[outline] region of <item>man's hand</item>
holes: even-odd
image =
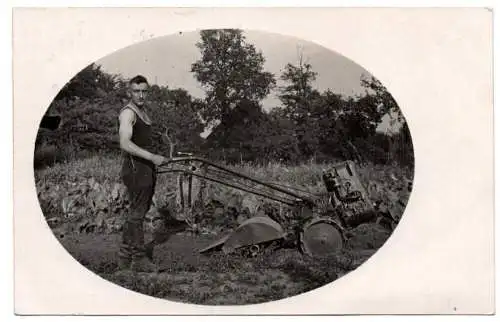
[[[151,160],[156,166],[160,166],[161,165],[167,161],[167,158],[164,157],[160,155],[153,155],[153,158],[152,156]]]

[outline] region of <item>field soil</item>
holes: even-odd
[[[239,305],[261,303],[301,294],[332,282],[355,269],[375,253],[378,248],[389,237],[389,233],[376,225],[366,225],[357,229],[344,251],[334,256],[318,258],[311,258],[292,248],[285,248],[266,251],[254,257],[247,257],[240,254],[232,254],[226,255],[221,252],[214,252],[200,255],[199,250],[205,247],[219,237],[178,233],[171,236],[169,240],[155,248],[154,259],[162,269],[162,273],[137,273],[126,270],[117,270],[117,254],[120,241],[120,234],[69,234],[59,240],[64,248],[85,267],[107,280],[136,292],[173,301],[195,304],[214,305]]]

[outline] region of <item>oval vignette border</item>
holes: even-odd
[[[378,72],[374,71],[374,75],[377,75],[378,78],[381,79],[382,83],[388,87],[389,89],[391,94],[397,93],[399,92],[397,89],[391,89],[391,87],[390,83],[386,82],[382,76],[382,78],[380,77],[381,73],[376,73]],[[340,51],[336,51],[347,57],[350,57],[352,60],[365,67],[370,67],[366,63],[362,63],[359,59],[355,59],[352,55],[346,55]],[[405,113],[405,112],[404,106],[403,109],[403,113],[404,113],[406,118],[410,124],[410,129],[412,128],[412,124],[411,123],[412,117],[407,114],[409,113]],[[394,99],[398,102],[399,106],[403,106],[405,104],[403,99],[399,99],[396,94]],[[419,146],[415,147],[415,158],[417,162],[418,160],[418,147]],[[440,310],[439,307],[440,307],[438,302],[438,306],[435,306],[436,310]],[[405,228],[405,232],[400,231],[400,234],[404,234],[407,230]],[[415,131],[412,131],[413,136],[415,136]],[[299,37],[301,38],[308,39],[308,37]],[[408,307],[402,307],[403,311],[405,308],[408,309]],[[414,195],[415,191],[415,189],[412,194],[412,196]],[[269,31],[273,32],[277,32],[275,31],[269,30]],[[472,120],[477,121],[477,118]],[[428,171],[428,168],[423,169]],[[419,135],[417,135],[417,140],[419,137]],[[328,46],[324,46],[324,47],[329,48]],[[416,203],[419,199],[417,197],[417,199]],[[339,288],[343,288],[340,285]],[[406,211],[407,212],[408,210],[408,206]],[[418,174],[416,178],[418,179]],[[422,180],[425,182],[424,178]],[[399,87],[395,86],[395,88]],[[414,139],[414,143],[415,145],[415,141]],[[418,304],[422,305],[422,303]],[[441,22],[444,23],[446,22]],[[373,72],[373,67],[372,70]],[[480,240],[483,241],[485,240]],[[359,278],[359,273],[358,276]],[[386,308],[389,309],[391,308]]]

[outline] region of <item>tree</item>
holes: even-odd
[[[387,89],[379,80],[372,76],[361,78],[361,84],[366,90],[365,96],[359,99],[359,106],[365,107],[364,111],[370,111],[372,118],[376,123],[375,126],[377,126],[385,115],[390,116],[390,125],[384,136],[385,143],[384,148],[386,155],[386,162],[395,162],[405,166],[413,166],[413,147],[409,130],[407,123],[403,115],[401,110],[392,96]]]
[[[394,122],[404,122],[404,118],[399,107],[394,99],[387,89],[379,80],[372,76],[363,75],[361,79],[361,84],[365,89],[365,96],[372,100],[374,105],[376,106],[377,112],[380,116],[380,119],[383,115],[388,114],[395,117],[393,118]]]
[[[242,100],[258,103],[269,94],[275,84],[274,75],[265,71],[263,67],[265,60],[261,52],[257,51],[253,45],[247,43],[241,30],[233,29],[223,29],[221,30],[205,30],[200,32],[201,40],[195,45],[200,49],[202,57],[191,66],[191,71],[195,74],[195,78],[201,83],[205,90],[205,103],[199,111],[205,122],[212,124],[217,121],[228,127],[227,121],[232,110],[237,107]]]
[[[309,122],[316,125],[310,128],[314,131],[313,135],[318,139],[318,150],[324,156],[331,158],[345,158],[347,154],[349,144],[347,142],[349,138],[346,135],[346,131],[340,117],[345,114],[349,106],[348,102],[339,95],[334,93],[329,89],[322,93],[321,96],[312,103],[312,110]]]
[[[279,97],[282,103],[283,103],[285,115],[299,123],[306,118],[311,109],[311,100],[315,95],[317,98],[318,92],[312,89],[312,84],[316,79],[317,73],[312,70],[312,66],[308,63],[304,63],[302,54],[300,52],[298,65],[296,66],[289,63],[285,66],[285,70],[280,78],[289,84],[281,88]]]
[[[167,87],[152,85],[149,99],[149,104],[155,107],[151,109],[151,115],[155,121],[153,124],[154,134],[154,140],[157,150],[168,155],[169,151],[169,146],[164,135],[167,128],[171,129],[171,137],[180,144],[176,146],[176,151],[183,150],[187,150],[192,151],[198,149],[202,143],[202,139],[199,134],[203,131],[203,125],[196,112],[195,108],[193,107],[196,103],[188,92],[183,89],[170,89]]]
[[[89,99],[101,97],[104,97],[115,88],[117,76],[108,74],[102,71],[100,66],[92,63],[78,73],[67,83],[65,85],[57,95],[55,100],[70,99]]]
[[[313,133],[312,129],[314,128],[310,118],[313,110],[314,102],[321,98],[319,92],[313,89],[312,84],[316,77],[317,73],[312,70],[312,66],[308,63],[304,63],[302,53],[299,53],[299,60],[297,65],[293,65],[289,63],[285,66],[285,70],[280,78],[288,84],[281,88],[279,97],[283,105],[283,115],[292,120],[295,126],[295,135],[298,147],[301,153],[305,155],[310,155],[314,154],[318,147],[317,137]]]

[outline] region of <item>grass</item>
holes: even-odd
[[[169,239],[155,249],[155,258],[166,271],[160,274],[143,274],[116,270],[117,252],[120,239],[119,233],[96,233],[82,234],[75,232],[58,233],[58,228],[54,229],[55,236],[65,236],[59,239],[63,247],[84,266],[103,278],[136,292],[175,301],[211,305],[237,305],[266,302],[300,294],[332,282],[355,269],[376,252],[390,236],[389,232],[374,224],[364,224],[351,231],[352,236],[342,252],[328,257],[318,258],[309,258],[293,248],[286,248],[264,253],[256,257],[248,258],[238,254],[226,255],[219,251],[204,256],[197,251],[206,246],[218,237],[212,234],[195,234],[187,232],[172,234]],[[114,156],[104,157],[94,155],[87,158],[53,165],[36,171],[37,189],[51,191],[54,199],[63,198],[56,191],[66,192],[67,187],[92,178],[102,185],[119,183],[121,160]],[[403,187],[413,178],[408,171],[394,167],[371,165],[357,169],[362,181],[370,183],[369,192],[372,197],[385,198],[395,206],[391,209],[398,216],[402,216],[401,200],[404,204],[409,196],[409,191]],[[247,163],[232,167],[237,171],[254,177],[300,187],[317,192],[322,190],[321,173],[329,164],[307,164],[291,167],[276,163],[258,167]],[[173,178],[162,174],[158,182],[156,198],[160,205],[168,201],[163,197],[176,186]],[[219,185],[210,185],[209,189],[226,205],[235,192]],[[50,207],[42,205],[46,218],[61,214],[57,211],[58,199]],[[242,193],[246,206],[254,206],[263,200]],[[218,219],[207,216],[206,222]],[[49,215],[45,212],[54,212]]]

